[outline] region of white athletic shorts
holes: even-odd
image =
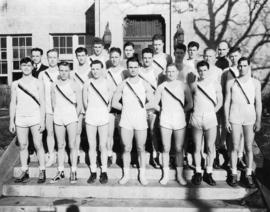
[[[119,126],[129,130],[146,130],[148,127],[147,121],[146,110],[145,113],[141,113],[133,114],[130,116],[129,116],[124,112],[122,112],[120,121]]]
[[[66,114],[59,114],[54,113],[53,116],[54,120],[54,124],[64,126],[66,126],[74,122],[78,122],[78,117],[76,111]]]
[[[96,109],[88,108],[85,115],[85,120],[86,124],[88,124],[94,126],[101,126],[105,125],[109,123],[109,111],[101,110]]]
[[[185,127],[186,127],[186,122],[185,117],[180,115],[181,114],[172,114],[161,112],[160,119],[160,125],[161,127],[173,130],[177,130],[182,129]]]
[[[217,120],[216,113],[214,113],[198,114],[192,113],[190,120],[190,122],[191,126],[195,127],[195,128],[203,130],[207,130],[212,128],[216,126],[217,126]]]
[[[229,122],[233,124],[244,125],[254,125],[256,121],[256,113],[254,105],[247,105],[246,107],[242,107],[231,105],[229,117]]]
[[[37,116],[16,116],[15,119],[15,125],[18,127],[23,127],[27,128],[35,125],[40,124],[40,116],[38,115],[39,116],[35,115]]]

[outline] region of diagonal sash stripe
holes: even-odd
[[[34,95],[24,88],[22,85],[18,84],[18,87],[24,92],[28,95],[40,106],[40,103],[39,102]]]
[[[197,84],[198,89],[212,102],[214,106],[216,106],[216,102],[208,95],[206,91],[205,91],[198,85]]]
[[[132,87],[129,82],[126,81],[127,86],[128,86],[137,99],[141,107],[144,108],[144,105],[142,101],[139,97],[138,95]]]
[[[167,91],[175,100],[179,102],[182,107],[183,109],[184,107],[184,105],[182,101],[178,98],[166,87],[164,87],[165,91]]]

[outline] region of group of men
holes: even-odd
[[[48,67],[41,64],[42,50],[38,48],[31,49],[32,58],[23,58],[20,63],[23,74],[22,78],[12,83],[12,88],[10,108],[10,131],[16,133],[20,145],[21,175],[15,182],[25,182],[29,181],[28,162],[28,132],[31,131],[40,166],[40,174],[37,183],[44,183],[46,179],[45,167],[52,166],[56,160],[54,135],[56,135],[57,145],[57,158],[58,170],[55,176],[49,182],[54,183],[64,178],[64,169],[66,140],[70,150],[69,155],[71,164],[70,183],[77,183],[77,169],[78,155],[80,148],[82,127],[85,125],[89,149],[90,169],[91,173],[87,183],[94,183],[97,178],[97,134],[101,161],[99,181],[103,184],[108,182],[107,168],[112,159],[115,131],[119,132],[123,149],[123,176],[118,182],[125,185],[130,177],[131,153],[134,137],[135,139],[139,165],[139,180],[142,185],[148,185],[147,177],[145,145],[148,136],[152,147],[151,163],[154,167],[162,169],[161,185],[166,185],[169,180],[170,154],[172,139],[174,145],[173,152],[176,166],[177,180],[182,186],[187,184],[183,169],[187,152],[188,141],[193,143],[193,154],[195,169],[192,183],[199,186],[203,180],[211,186],[217,185],[212,175],[214,167],[219,168],[219,153],[223,153],[226,166],[231,167],[227,181],[229,185],[234,186],[238,185],[237,170],[237,157],[242,158],[244,151],[246,156],[245,173],[242,180],[247,187],[254,187],[252,172],[253,157],[252,148],[255,132],[259,131],[261,126],[261,90],[259,81],[252,78],[249,58],[242,57],[240,48],[230,48],[226,40],[219,43],[217,51],[207,47],[203,52],[203,58],[198,55],[200,45],[192,40],[187,47],[183,44],[177,44],[174,48],[174,64],[171,56],[163,52],[164,46],[164,39],[162,35],[154,35],[152,41],[153,48],[144,48],[141,53],[142,58],[137,58],[133,42],[127,42],[124,46],[124,57],[120,48],[111,47],[106,54],[102,40],[95,37],[93,44],[93,55],[89,56],[85,47],[78,47],[75,52],[79,66],[74,70],[70,70],[70,64],[66,62],[59,62],[58,51],[54,49],[47,51]],[[48,148],[48,157],[45,156],[42,140],[42,134],[45,128],[47,133],[46,140]],[[192,139],[187,138],[186,131],[188,135],[192,135]],[[201,164],[204,158],[206,163]],[[158,158],[162,158],[160,164]]]

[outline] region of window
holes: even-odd
[[[16,36],[12,37],[13,57],[13,70],[19,70],[20,68],[20,64],[19,66],[20,59],[27,56],[31,56],[32,41],[32,37],[30,36]]]
[[[53,36],[53,47],[58,50],[58,51],[60,55],[63,54],[72,54],[73,52],[73,48],[72,48],[73,46],[72,37],[71,35],[65,36],[67,35],[61,35],[57,36]]]
[[[82,46],[86,48],[88,52],[88,56],[89,55],[93,54],[92,44],[94,36],[88,35],[79,35],[78,38],[78,42],[79,46]]]
[[[5,37],[0,37],[0,75],[7,75],[8,71],[7,73],[7,38]]]

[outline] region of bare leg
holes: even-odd
[[[107,147],[108,153],[108,157],[111,157],[112,155],[112,150],[114,141],[113,139],[115,127],[115,118],[114,114],[111,114],[110,112],[109,117],[110,115],[108,134]]]
[[[205,135],[205,143],[207,151],[206,164],[206,169],[207,173],[212,173],[213,167],[213,163],[215,155],[215,143],[216,139],[217,129],[218,128],[214,127],[213,128],[206,130]]]
[[[76,133],[78,128],[77,126],[77,122],[74,122],[67,125],[67,129],[69,145],[70,151],[71,169],[72,172],[76,172],[77,166],[78,148],[77,150],[78,146],[76,144]]]
[[[78,121],[76,135],[76,141],[75,145],[77,150],[78,150],[78,154],[79,153],[81,141],[82,126],[83,120],[83,114],[81,113],[78,118]]]
[[[253,125],[245,125],[244,127],[243,125],[243,129],[244,141],[246,154],[247,168],[246,172],[247,171],[246,175],[250,175],[252,174],[253,156],[252,146],[254,139],[255,134],[253,129]]]
[[[97,166],[96,161],[97,154],[96,149],[96,142],[97,144],[96,138],[97,130],[97,126],[95,126],[87,124],[86,127],[87,136],[89,145],[89,153],[88,151],[90,161],[90,165],[91,173],[96,173]]]
[[[102,163],[101,170],[103,172],[107,172],[107,146],[108,136],[109,126],[107,123],[106,125],[100,126],[98,127],[99,141],[99,149],[101,153],[101,165]]]
[[[203,130],[195,128],[194,126],[192,129],[193,133],[194,147],[195,147],[194,150],[194,158],[196,169],[196,173],[200,173],[202,172],[201,167],[201,154],[202,144]]]
[[[18,127],[17,125],[16,129],[18,140],[18,141],[20,145],[20,154],[21,170],[24,172],[28,170],[28,166],[27,162],[29,154],[28,153],[28,140],[29,128],[27,127]]]
[[[232,174],[235,175],[237,174],[237,155],[239,148],[240,139],[242,130],[242,125],[235,124],[231,124],[232,130],[231,137],[232,135],[232,145],[230,157],[231,161],[231,166]]]
[[[48,167],[54,164],[55,160],[55,155],[54,151],[55,147],[54,128],[53,119],[53,115],[51,114],[46,114],[46,118],[45,123],[46,124],[47,138],[46,138],[48,149],[49,155],[49,159],[46,164],[47,168]]]
[[[59,172],[64,171],[65,152],[65,148],[66,144],[65,139],[66,130],[65,126],[55,124],[55,131],[57,140],[58,150],[58,170],[61,171]]]

